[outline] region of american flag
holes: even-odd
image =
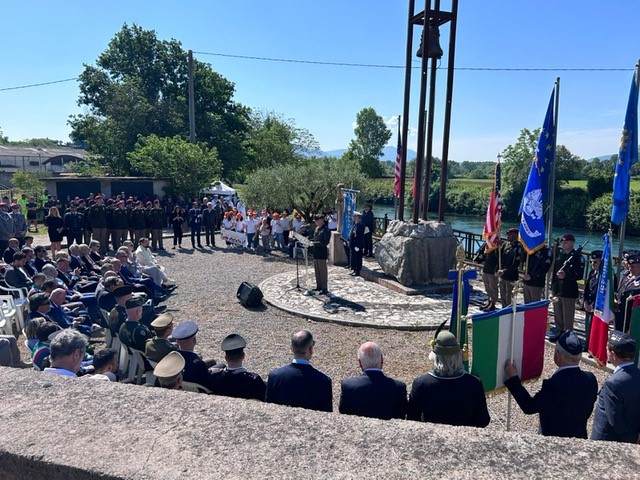
[[[499,161],[495,166],[494,177],[494,184],[487,210],[486,218],[482,235],[485,240],[485,252],[488,252],[498,247],[498,243],[500,239],[501,233],[501,169]]]
[[[397,153],[395,161],[395,167],[394,190],[394,196],[399,197],[400,193],[401,177],[400,172],[402,144],[401,140],[400,127],[400,118],[399,116],[398,125],[398,134]]]

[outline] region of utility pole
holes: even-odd
[[[194,87],[193,53],[191,49],[188,52],[188,92],[189,114],[189,135],[190,143],[196,143],[195,122],[195,110]]]

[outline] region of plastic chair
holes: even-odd
[[[14,332],[12,332],[11,323],[7,318],[4,313],[2,309],[0,309],[0,333],[4,334],[5,335],[10,335]]]
[[[20,324],[18,330],[19,332],[24,326],[24,318],[25,314],[28,309],[28,298],[27,296],[28,292],[26,288],[17,288],[9,287],[5,284],[0,283],[0,292],[4,292],[8,294],[13,300],[14,307],[18,307],[16,309],[18,313],[18,320]]]
[[[24,318],[22,314],[22,309],[16,305],[14,297],[11,295],[0,295],[0,314],[5,323],[3,330],[9,334],[12,334],[12,327],[11,325],[15,323],[17,333],[20,332],[24,329]]]

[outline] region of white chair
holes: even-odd
[[[28,290],[25,288],[16,288],[8,286],[6,283],[0,283],[0,292],[3,292],[11,296],[14,300],[14,306],[17,307],[18,317],[20,324],[18,331],[20,331],[24,326],[24,321],[25,315],[28,311]]]
[[[200,384],[193,382],[187,382],[183,381],[182,384],[182,389],[186,391],[198,393],[203,393],[210,394],[213,392]]]
[[[0,333],[1,333],[5,335],[10,335],[14,332],[12,332],[10,317],[9,320],[4,314],[3,310],[1,308],[0,310]]]
[[[15,303],[15,298],[11,295],[0,295],[0,313],[1,317],[5,322],[4,331],[12,335],[12,324],[15,324],[17,332],[21,332],[25,327],[22,309]]]

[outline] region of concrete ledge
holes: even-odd
[[[53,376],[35,372],[0,368],[0,423],[2,430],[0,457],[3,479],[45,478],[53,480],[86,479],[331,478],[497,478],[501,477],[538,478],[632,478],[640,471],[640,450],[637,446],[496,432],[469,428],[457,428],[404,421],[384,421],[317,412],[200,394]]]

